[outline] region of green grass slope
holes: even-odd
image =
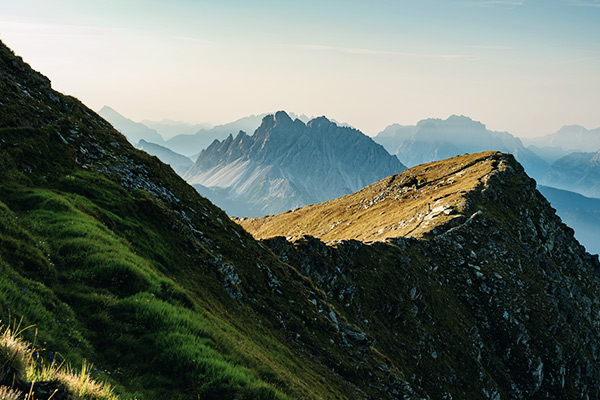
[[[0,319],[23,318],[24,325],[36,324],[43,359],[67,359],[76,368],[85,361],[94,363],[93,375],[110,382],[125,398],[228,399],[342,398],[370,392],[372,379],[351,368],[349,360],[363,358],[373,370],[379,354],[340,351],[335,328],[329,317],[315,308],[310,300],[323,296],[310,282],[278,259],[157,159],[133,148],[116,130],[77,100],[53,91],[48,81],[0,43]]]

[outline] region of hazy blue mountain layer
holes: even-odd
[[[565,223],[575,231],[575,236],[580,243],[584,245],[589,252],[595,254],[600,254],[600,199],[586,197],[576,193],[541,185],[537,188],[548,200],[555,209],[557,213]]]
[[[191,135],[196,133],[201,130],[207,130],[212,128],[212,125],[207,123],[197,124],[193,124],[181,121],[177,121],[168,119],[163,119],[159,121],[143,120],[140,123],[150,128],[156,130],[166,141],[178,135]]]
[[[405,169],[395,156],[390,155],[370,138],[355,129],[338,126],[322,116],[305,123],[297,119],[293,120],[284,111],[264,117],[261,125],[251,137],[241,132],[222,141],[216,141],[199,155],[194,165],[184,176],[189,183],[203,186],[198,189],[232,215],[241,216],[256,216],[276,213],[312,203],[323,201],[354,192],[371,183]]]
[[[179,175],[183,175],[193,164],[193,161],[189,158],[175,152],[163,146],[153,143],[148,142],[142,139],[137,143],[136,147],[147,152],[148,153],[157,157],[163,162],[171,166]]]
[[[108,121],[129,140],[129,142],[135,145],[141,140],[145,140],[153,143],[162,144],[164,141],[162,137],[157,131],[123,116],[109,106],[103,106],[98,112],[98,114]]]
[[[600,198],[600,151],[595,153],[589,153],[577,152],[569,154],[553,162],[549,167],[545,174],[538,180],[541,184],[579,193],[587,196]]]
[[[576,125],[563,126],[562,128],[554,133],[539,137],[533,138],[522,138],[524,144],[550,163],[573,152],[595,152],[600,150],[600,128],[589,130],[581,126]]]
[[[537,178],[541,176],[547,167],[547,163],[533,152],[525,147],[520,140],[509,133],[490,131],[482,123],[474,121],[467,117],[454,115],[445,120],[437,119],[428,119],[418,122],[416,126],[402,126],[397,124],[389,126],[377,135],[374,140],[382,145],[392,154],[396,154],[400,160],[408,166],[412,166],[442,159],[466,153],[494,150],[513,154],[531,176]]]

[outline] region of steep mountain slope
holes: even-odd
[[[555,209],[557,213],[566,224],[574,229],[576,237],[580,243],[584,245],[589,252],[596,254],[600,254],[600,199],[586,197],[576,193],[545,186],[538,186],[538,190],[544,195]]]
[[[466,153],[471,153],[485,151],[499,151],[513,154],[524,167],[528,174],[536,178],[542,175],[547,167],[547,163],[529,149],[525,148],[519,139],[506,132],[497,132],[488,130],[482,123],[474,121],[467,117],[454,115],[445,120],[437,119],[429,119],[420,121],[416,126],[407,126],[393,125],[388,127],[373,139],[384,146],[392,154],[396,154],[401,161],[410,166],[443,159]]]
[[[581,152],[598,151],[600,148],[600,128],[589,130],[581,126],[575,125],[563,126],[558,132],[535,138],[523,138],[523,143],[550,163],[573,152]]]
[[[235,138],[231,135],[222,142],[216,141],[200,154],[195,164],[184,176],[189,183],[203,185],[198,189],[231,214],[242,216],[263,215],[282,211],[348,194],[382,178],[406,169],[395,156],[391,156],[370,138],[353,128],[339,127],[324,117],[313,119],[306,124],[297,119],[293,121],[284,111],[266,116],[261,125],[251,137],[241,131]],[[229,207],[221,198],[237,205],[237,209]],[[205,187],[221,197],[212,197]]]
[[[145,140],[154,143],[161,144],[165,141],[160,134],[155,130],[125,117],[110,107],[104,105],[98,112],[99,115],[108,121],[129,140],[130,143],[135,145],[141,140]]]
[[[147,152],[148,153],[157,157],[163,162],[171,166],[178,174],[182,175],[193,165],[193,161],[191,159],[180,154],[176,153],[165,147],[157,144],[148,142],[142,139],[137,143],[136,147]]]
[[[425,165],[384,180],[344,199],[362,199],[350,220],[354,223],[402,208],[409,199],[415,204],[412,218],[427,219],[433,225],[412,237],[397,237],[370,243],[348,240],[347,230],[332,227],[333,235],[316,228],[312,231],[331,241],[325,242],[310,235],[289,241],[280,236],[263,240],[281,259],[296,267],[326,293],[327,297],[354,328],[347,336],[355,339],[372,340],[383,354],[393,355],[383,368],[387,370],[402,369],[412,387],[418,387],[433,398],[527,399],[532,398],[596,398],[600,393],[598,359],[600,292],[598,288],[600,267],[597,257],[592,257],[574,240],[572,231],[561,222],[512,156],[488,152]],[[270,219],[271,229],[267,235],[249,220],[240,221],[258,238],[276,234],[275,219],[286,220],[288,213]],[[464,198],[462,209],[455,209],[456,197],[443,197],[443,190],[453,185]],[[330,201],[321,205],[321,217],[326,220],[332,210]],[[417,218],[421,210],[433,210],[438,208],[441,212]],[[459,215],[451,219],[443,214],[447,206]],[[391,228],[402,222],[395,215],[387,222]],[[282,222],[279,235],[292,233]],[[451,171],[435,179],[434,171]],[[305,228],[301,217],[295,224]],[[465,184],[451,182],[459,177]],[[360,206],[366,214],[357,214]]]
[[[278,259],[156,158],[134,148],[111,125],[75,99],[53,91],[47,78],[35,72],[0,42],[0,312],[1,321],[23,317],[23,326],[36,323],[37,343],[44,345],[39,360],[66,359],[78,369],[85,358],[94,364],[99,378],[109,380],[125,398],[152,399],[199,399],[379,398],[404,381],[400,371],[389,373],[376,369],[386,358],[373,348],[345,347],[332,321],[338,315],[314,285]],[[11,375],[0,374],[0,389],[12,385]],[[23,333],[26,340],[36,340],[33,328]],[[39,382],[35,390],[52,382]],[[46,399],[40,391],[34,398]]]
[[[587,196],[600,198],[600,151],[596,153],[586,153],[578,152],[572,153],[553,162],[540,180],[541,184],[579,193]]]
[[[0,319],[23,317],[23,324],[37,324],[40,361],[66,357],[78,369],[84,358],[93,362],[100,379],[110,380],[124,398],[153,399],[429,399],[598,398],[600,394],[599,332],[600,326],[599,261],[585,253],[511,156],[493,153],[453,160],[447,169],[464,170],[460,187],[465,197],[463,219],[431,219],[438,225],[420,238],[397,238],[368,245],[354,240],[327,244],[307,237],[293,243],[277,238],[259,243],[154,157],[133,148],[114,128],[75,99],[52,91],[50,82],[0,45]],[[407,180],[416,201],[438,197],[433,191],[427,197],[418,191],[423,182]],[[11,385],[10,375],[1,374],[0,391]],[[24,340],[35,341],[34,329],[23,332]],[[36,392],[35,399],[47,399],[50,392]],[[34,391],[54,383],[38,382]]]

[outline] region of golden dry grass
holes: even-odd
[[[498,152],[484,152],[454,157],[441,161],[419,165],[370,185],[355,193],[322,203],[306,206],[296,210],[259,218],[238,218],[234,219],[256,238],[261,239],[277,236],[296,238],[306,235],[316,236],[325,241],[354,239],[364,241],[379,241],[387,238],[404,236],[419,237],[463,214],[467,207],[467,194],[486,181],[488,175],[496,168],[502,154]]]

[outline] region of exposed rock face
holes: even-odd
[[[374,140],[383,145],[391,154],[395,154],[408,166],[413,166],[427,162],[440,160],[462,154],[493,150],[513,154],[529,174],[535,178],[543,174],[547,166],[546,162],[522,144],[519,139],[508,133],[488,130],[484,124],[474,121],[467,117],[454,115],[445,120],[437,119],[429,119],[420,121],[416,126],[391,125],[377,135]]]
[[[340,127],[323,117],[313,119],[306,124],[297,119],[293,121],[284,111],[264,117],[262,124],[251,137],[241,131],[236,137],[230,136],[222,142],[216,141],[200,154],[195,164],[184,177],[192,185],[198,184],[213,190],[213,195],[201,188],[202,192],[231,214],[239,216],[255,216],[275,213],[351,193],[386,176],[399,172],[405,169],[395,156],[390,156],[381,146],[374,143],[372,139],[352,128]],[[236,208],[228,206],[236,203]]]
[[[478,186],[464,194],[468,201],[460,223],[422,239],[398,237],[369,244],[353,240],[338,240],[325,243],[309,235],[291,242],[279,237],[263,240],[282,260],[294,266],[317,285],[360,337],[377,344],[378,349],[391,358],[385,368],[402,370],[412,388],[435,398],[481,398],[494,399],[533,398],[597,398],[600,394],[599,342],[600,338],[600,263],[573,239],[573,231],[562,223],[544,198],[535,188],[535,183],[510,156],[494,154],[497,165]],[[349,339],[357,335],[346,335],[349,343],[356,343]]]
[[[572,153],[557,160],[551,164],[547,171],[540,180],[541,184],[575,192],[592,197],[600,198],[600,151],[596,153],[588,153],[578,152]]]

